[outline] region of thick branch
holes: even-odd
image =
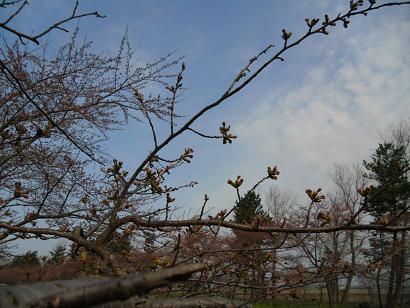
[[[125,300],[136,295],[143,295],[155,288],[166,285],[173,281],[178,281],[187,279],[193,273],[205,269],[205,265],[201,264],[190,264],[152,272],[133,274],[120,278],[105,280],[97,280],[93,281],[87,280],[76,280],[36,284],[24,288],[18,287],[9,287],[0,289],[0,307],[20,307],[24,305],[32,307],[87,307],[116,300]]]

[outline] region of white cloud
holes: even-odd
[[[282,172],[280,181],[281,185],[301,191],[308,187],[326,186],[329,182],[328,174],[334,163],[352,164],[366,159],[377,145],[378,139],[378,131],[410,115],[410,104],[408,94],[410,90],[410,79],[408,50],[410,50],[410,21],[403,21],[384,25],[380,22],[376,24],[375,29],[365,35],[345,36],[328,50],[318,51],[324,55],[322,61],[314,67],[291,93],[285,93],[275,90],[267,94],[265,99],[257,105],[249,116],[240,120],[235,129],[243,146],[244,156],[252,154],[253,165],[271,162],[277,164]],[[247,172],[249,178],[256,180],[261,173],[249,168]]]

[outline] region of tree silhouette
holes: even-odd
[[[221,95],[186,118],[179,117],[176,108],[182,90],[187,67],[180,59],[170,60],[169,55],[141,67],[132,66],[132,52],[125,34],[117,56],[105,57],[89,51],[90,43],[77,45],[75,37],[52,59],[45,58],[41,52],[22,50],[20,44],[8,45],[0,55],[1,81],[0,95],[1,129],[0,182],[1,186],[0,239],[5,242],[34,237],[42,239],[65,238],[81,249],[79,260],[104,266],[104,275],[119,276],[126,273],[130,275],[105,281],[66,281],[65,289],[34,286],[36,298],[25,297],[23,288],[8,289],[6,294],[0,288],[0,304],[9,305],[11,300],[23,298],[28,306],[89,306],[129,299],[135,304],[145,300],[140,297],[154,289],[181,280],[186,281],[170,291],[185,296],[212,293],[225,295],[238,289],[246,290],[240,294],[246,298],[247,290],[263,289],[275,294],[322,281],[323,272],[306,275],[305,267],[290,255],[286,256],[282,271],[274,277],[277,249],[285,250],[310,235],[348,231],[380,231],[393,233],[393,247],[399,242],[397,235],[410,230],[410,224],[395,223],[403,209],[401,201],[396,199],[394,216],[381,215],[374,224],[358,223],[358,216],[368,210],[377,197],[377,187],[361,187],[360,192],[366,201],[343,219],[335,219],[321,209],[325,196],[321,189],[306,189],[310,204],[288,220],[271,221],[261,208],[261,199],[255,191],[263,182],[276,181],[279,175],[277,167],[268,167],[258,182],[242,196],[240,188],[244,181],[240,176],[227,182],[236,192],[236,204],[231,208],[205,218],[209,198],[206,194],[201,211],[183,218],[174,217],[175,191],[197,185],[195,181],[179,185],[169,182],[169,175],[179,167],[190,163],[194,156],[194,150],[188,146],[182,148],[171,158],[166,150],[183,134],[192,133],[200,137],[220,140],[226,147],[238,138],[227,122],[222,122],[216,135],[205,134],[194,128],[194,124],[207,113],[221,105],[247,87],[264,71],[278,61],[284,61],[289,49],[295,48],[311,37],[329,35],[331,27],[340,25],[347,29],[354,16],[364,16],[386,7],[408,5],[409,1],[378,3],[359,0],[351,2],[344,12],[332,17],[326,14],[323,18],[305,18],[306,31],[298,37],[285,28],[278,32],[278,46],[270,44],[255,54],[237,73]],[[145,121],[152,136],[152,147],[133,169],[128,169],[118,158],[109,163],[100,147],[100,142],[115,125],[124,124],[130,116]],[[65,30],[62,26],[70,20],[92,15],[102,17],[97,12],[77,15],[77,3],[70,17],[52,24],[41,33],[28,35],[10,27],[8,22],[17,17],[28,2],[16,1],[0,1],[0,7],[17,5],[15,12],[0,24],[0,29],[18,37],[22,43],[33,42],[37,44],[43,36],[53,30]],[[233,247],[221,234],[225,228],[255,239],[254,247]],[[155,247],[156,262],[142,269],[147,273],[134,274],[132,264],[139,260],[135,255],[149,257]],[[132,241],[144,241],[146,251],[130,251]],[[238,269],[238,252],[250,256],[245,267]],[[266,268],[271,266],[272,283],[266,285]],[[162,88],[158,96],[148,92],[153,84]],[[387,202],[378,202],[380,210],[393,201],[389,193]],[[91,164],[100,164],[96,174],[89,172]],[[166,134],[158,134],[158,126],[167,126]],[[243,283],[250,271],[253,276],[250,284]],[[183,245],[196,239],[198,243],[187,248]],[[147,232],[155,232],[156,242],[148,236]],[[276,253],[263,255],[257,252],[266,250]],[[156,202],[161,205],[157,209],[150,206]],[[198,275],[186,282],[193,272]],[[202,261],[197,264],[193,261],[200,257]],[[235,221],[229,219],[233,212]],[[210,242],[206,245],[199,240]]]
[[[367,204],[367,210],[375,218],[375,222],[385,225],[398,225],[408,223],[408,211],[410,207],[410,183],[408,175],[410,165],[408,160],[406,147],[402,144],[384,143],[379,145],[369,162],[365,161],[363,163],[368,172],[366,176],[370,179],[375,181],[376,186],[371,189],[365,201]],[[390,307],[397,304],[404,281],[405,272],[404,267],[406,256],[406,232],[388,234],[381,232],[377,232],[371,242],[371,259],[385,266],[386,272],[389,276],[387,287],[388,291],[385,303],[385,307]],[[378,268],[377,282],[379,297],[379,304],[382,305],[380,290],[381,271],[382,267]],[[391,259],[389,266],[386,266],[386,260]]]
[[[234,221],[238,223],[245,224],[249,224],[255,220],[258,217],[262,218],[266,215],[262,207],[260,195],[252,191],[247,192],[240,200],[236,202],[234,213]]]

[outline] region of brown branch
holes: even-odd
[[[103,163],[96,159],[93,155],[82,148],[71,136],[52,119],[34,100],[27,92],[17,76],[8,68],[2,60],[0,60],[1,71],[2,70],[6,77],[13,85],[17,90],[21,91],[25,97],[29,100],[44,117],[55,127],[76,147],[83,153],[91,159],[99,164],[103,165]],[[10,76],[11,78],[13,80],[10,80]]]
[[[205,265],[201,264],[190,264],[152,272],[132,274],[121,278],[89,281],[90,280],[72,280],[68,282],[64,282],[35,284],[24,288],[18,287],[9,287],[0,289],[0,306],[9,307],[20,307],[23,303],[31,307],[87,307],[116,300],[125,300],[136,295],[143,295],[155,288],[166,285],[170,282],[184,280],[189,277],[192,273],[205,269]],[[62,284],[65,288],[57,287]],[[13,298],[18,300],[13,302]]]
[[[164,221],[146,220],[142,219],[137,216],[129,216],[117,220],[113,227],[117,228],[122,225],[129,223],[133,223],[139,226],[143,227],[158,228],[169,227],[178,228],[192,226],[218,226],[231,229],[251,232],[272,233],[306,234],[309,233],[328,233],[346,230],[378,231],[391,232],[398,232],[410,230],[410,225],[398,226],[386,226],[378,224],[352,224],[354,225],[347,224],[324,227],[301,227],[297,226],[293,227],[261,226],[258,227],[250,225],[240,224],[228,221],[224,221],[220,219],[202,220],[193,219],[185,220],[170,220]]]
[[[98,11],[76,15],[76,13],[78,6],[78,2],[77,0],[72,13],[70,16],[55,23],[43,31],[36,35],[30,35],[26,34],[6,25],[9,21],[15,17],[23,8],[27,4],[26,0],[13,15],[8,18],[5,22],[0,23],[0,27],[9,32],[19,37],[20,40],[24,45],[23,38],[33,42],[38,45],[40,44],[38,39],[52,31],[52,30],[57,29],[61,30],[68,33],[68,30],[62,28],[61,25],[73,20],[78,19],[89,16],[95,16],[98,18],[104,18],[105,16],[100,14]],[[15,2],[9,4],[15,4]]]
[[[97,245],[86,240],[79,236],[74,235],[73,233],[69,233],[51,229],[49,228],[35,228],[15,226],[6,223],[0,222],[0,228],[8,230],[11,233],[18,233],[42,235],[53,235],[60,238],[65,238],[74,242],[98,254],[108,265],[112,266],[112,262],[110,254],[102,248]]]
[[[3,25],[5,25],[10,22],[13,18],[19,14],[24,7],[24,6],[28,4],[27,0],[26,2],[25,0],[16,11],[16,12],[11,15],[6,21],[0,24],[0,26]]]
[[[252,192],[253,191],[261,184],[266,180],[272,177],[268,176],[267,176],[263,178],[256,183],[248,192]]]
[[[224,137],[220,136],[214,136],[206,135],[195,130],[191,128],[187,128],[187,130],[191,131],[196,134],[204,138],[216,139],[220,139]]]
[[[175,266],[177,261],[180,250],[181,236],[180,232],[178,235],[178,238],[176,246],[174,250],[175,251],[175,255],[172,263],[172,266]]]
[[[201,211],[199,216],[199,220],[201,220],[203,216],[205,208],[206,205],[209,200],[209,198],[207,194],[205,194],[204,197],[204,202],[201,208]]]

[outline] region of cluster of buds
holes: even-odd
[[[183,80],[181,79],[183,79],[182,74],[185,69],[185,63],[182,63],[181,67],[181,71],[179,73],[177,77],[177,82],[178,86],[180,84],[181,87],[183,85],[179,83]]]
[[[358,9],[359,7],[363,5],[364,1],[365,0],[361,0],[355,1],[351,0],[350,3],[350,10],[353,11]],[[374,5],[375,1],[374,2],[373,4],[372,1],[369,2]]]
[[[304,265],[298,265],[296,269],[298,278],[299,278],[299,283],[303,283],[305,278],[305,273],[306,271],[304,267],[302,266]]]
[[[171,197],[169,192],[168,194],[167,192],[166,197],[166,199],[167,203],[171,203],[175,201],[175,198]]]
[[[160,172],[162,176],[162,178],[164,174],[168,174],[168,175],[170,174],[171,166],[166,166],[160,170]]]
[[[222,122],[222,126],[220,127],[220,131],[222,135],[223,140],[223,144],[226,144],[227,142],[231,144],[232,143],[232,139],[236,139],[238,137],[229,132],[230,128],[230,125],[226,126],[226,123],[224,122]]]
[[[5,129],[3,129],[0,133],[0,137],[4,140],[11,139],[9,138],[13,137],[13,134],[9,131],[11,130]]]
[[[71,155],[65,154],[63,158],[64,162],[69,166],[73,166],[75,163],[75,161],[69,156]]]
[[[323,221],[321,225],[322,227],[326,225],[326,224],[330,224],[331,220],[331,216],[329,214],[322,212],[320,212],[317,216],[317,218]]]
[[[366,265],[363,272],[362,270],[361,273],[364,277],[368,277],[369,275],[369,273],[373,272],[378,268],[380,267],[380,263],[379,265],[377,261],[369,261]]]
[[[308,26],[310,29],[314,27],[319,21],[319,19],[318,18],[314,18],[310,20],[309,18],[306,18],[305,21]]]
[[[51,134],[52,128],[54,127],[53,123],[49,121],[47,124],[48,125],[44,128],[37,128],[36,136],[39,137],[49,138]]]
[[[110,197],[107,199],[114,201],[116,201],[119,197],[119,193],[118,189],[115,189],[112,193]]]
[[[176,93],[179,88],[182,88],[183,84],[181,82],[183,78],[182,74],[186,68],[185,63],[182,63],[181,67],[181,71],[179,72],[177,77],[177,81],[175,85],[176,86],[170,85],[165,86],[165,88],[174,94]]]
[[[171,264],[171,260],[168,260],[170,259],[163,257],[165,258],[162,258],[158,257],[154,259],[154,264],[162,268],[165,267],[169,266]]]
[[[203,228],[203,226],[199,225],[197,226],[192,226],[188,227],[187,233],[190,234],[196,234],[200,232]],[[208,216],[208,217],[211,221],[213,218],[212,216]]]
[[[123,231],[123,235],[124,237],[128,237],[132,235],[133,233],[137,228],[137,226],[133,224],[134,225],[132,225],[128,227]]]
[[[389,219],[386,215],[384,216],[383,216],[378,219],[378,223],[384,226],[388,225],[390,223]]]
[[[159,194],[163,193],[163,189],[160,187],[160,183],[158,179],[151,170],[150,168],[146,168],[145,170],[147,179],[151,187],[151,189],[152,193],[156,193]]]
[[[275,254],[271,253],[273,252],[268,252],[266,255],[266,259],[271,262],[277,262],[277,260]]]
[[[16,123],[15,128],[17,132],[20,137],[24,135],[28,132],[27,128],[23,125],[21,124],[17,124]]]
[[[182,160],[188,163],[190,163],[192,158],[193,158],[193,157],[192,153],[194,152],[192,148],[185,148],[184,153],[180,156],[180,160]]]
[[[328,15],[326,14],[325,13],[324,20],[322,23],[322,25],[336,26],[336,23],[334,22],[330,23],[330,19]]]
[[[86,204],[89,202],[89,196],[88,194],[84,194],[81,198],[81,200],[80,198],[81,203]]]
[[[60,225],[58,229],[58,231],[63,232],[68,232],[69,229],[67,225]]]
[[[230,179],[228,179],[227,184],[228,184],[237,189],[242,185],[244,181],[243,178],[242,179],[240,175],[238,175],[235,181],[233,181]]]
[[[25,219],[26,220],[32,220],[36,218],[37,216],[38,215],[34,212],[30,212],[26,214]]]
[[[364,188],[357,188],[357,191],[361,196],[366,197],[376,188],[372,185],[369,186]]]
[[[150,179],[151,191],[154,193],[160,194],[164,191],[163,190],[160,186],[159,182],[156,177],[151,177]]]
[[[141,93],[136,89],[134,91],[134,96],[139,102],[143,103],[144,101],[144,95]]]
[[[348,28],[348,24],[351,22],[346,18],[344,18],[342,19],[343,23],[343,27],[347,29]]]
[[[318,188],[317,191],[313,191],[310,189],[308,189],[305,191],[306,193],[313,203],[319,203],[326,198],[325,197],[324,195],[319,195],[322,189],[320,188]]]
[[[154,163],[158,162],[158,157],[154,155],[155,156],[151,157],[148,163],[149,166],[152,167],[154,166]]]
[[[282,29],[282,36],[283,40],[287,41],[291,36],[292,34],[292,32],[288,32],[284,29]]]
[[[154,175],[151,169],[147,167],[147,168],[144,169],[144,170],[146,174],[147,179],[149,179],[154,176]]]
[[[22,184],[20,182],[16,182],[14,186],[14,198],[23,198],[28,199],[28,197],[29,191],[23,189]]]
[[[324,20],[322,23],[323,26],[336,26],[336,23],[335,22],[331,22],[328,15],[326,14],[325,13]],[[329,33],[326,28],[327,27],[323,27],[321,31],[321,33],[325,34],[326,35],[330,34]]]
[[[5,216],[11,217],[12,215],[12,211],[11,210],[7,210],[2,214]]]
[[[277,180],[278,176],[280,173],[277,168],[277,166],[273,166],[275,167],[268,167],[267,169],[268,177],[273,180]]]
[[[117,161],[115,158],[113,161],[113,165],[112,167],[107,169],[107,173],[113,176],[117,175],[119,174],[123,164],[121,161]]]
[[[215,218],[218,219],[223,219],[227,213],[227,209],[223,209],[225,210],[220,210],[222,211],[218,212]]]
[[[90,210],[90,212],[92,216],[93,217],[97,217],[97,209],[94,205]]]

